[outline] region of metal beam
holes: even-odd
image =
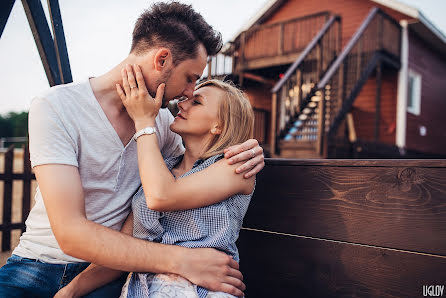
[[[72,78],[69,59],[67,50],[66,43],[63,26],[58,0],[48,0],[48,4],[51,20],[54,38],[54,43],[55,49],[58,65],[60,75],[62,83],[68,83],[72,82]]]
[[[58,66],[58,63],[54,43],[42,5],[40,0],[22,0],[22,3],[36,43],[50,86],[61,84],[62,82]]]
[[[15,0],[4,0],[0,1],[0,38],[2,34],[8,19],[12,10]]]

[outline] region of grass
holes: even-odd
[[[21,214],[22,208],[22,193],[23,181],[14,181],[13,184],[12,212],[12,223],[22,222]],[[14,156],[13,169],[13,173],[23,173],[23,152],[17,149]],[[14,249],[17,245],[19,243],[19,239],[21,235],[21,230],[13,230],[11,234],[11,248]],[[0,222],[3,223],[3,196],[4,182],[0,180]],[[7,258],[11,255],[12,251],[0,252],[0,266],[3,266],[6,262]],[[31,208],[34,204],[34,196],[37,185],[36,181],[32,181],[31,188]],[[0,153],[0,173],[4,173],[4,163],[5,161],[3,153]],[[1,237],[0,239],[0,245],[1,243]]]

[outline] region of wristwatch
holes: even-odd
[[[147,127],[145,128],[140,130],[134,134],[133,138],[135,141],[136,142],[139,137],[143,135],[150,135],[156,133],[156,128],[154,127]]]

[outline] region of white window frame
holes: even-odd
[[[421,94],[422,78],[421,74],[409,69],[408,74],[408,88],[409,88],[410,77],[414,79],[414,88],[412,94],[413,98],[412,102],[412,106],[407,106],[407,111],[415,115],[420,115],[421,99]],[[408,89],[407,95],[408,96],[410,95],[409,91]],[[409,102],[409,98],[408,97],[407,102]]]

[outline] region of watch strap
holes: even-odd
[[[143,135],[148,135],[156,133],[156,128],[150,126],[140,130],[134,134],[133,138],[135,141],[136,142],[139,137]]]

